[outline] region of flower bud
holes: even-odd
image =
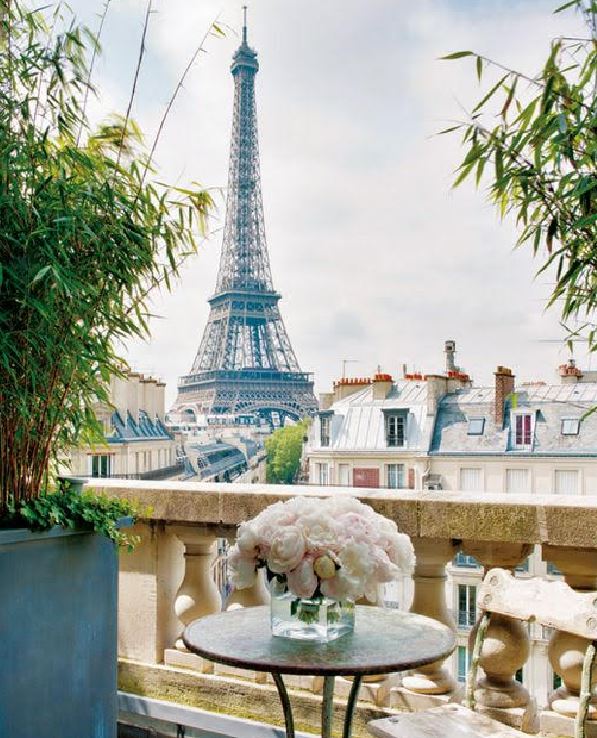
[[[316,575],[321,579],[328,579],[336,575],[336,567],[334,561],[329,555],[325,554],[315,559],[314,564],[314,570]]]

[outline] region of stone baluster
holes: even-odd
[[[183,627],[176,642],[176,650],[182,655],[178,657],[171,650],[167,650],[165,656],[166,663],[179,665],[200,666],[203,671],[212,671],[211,665],[188,653],[182,639],[182,630],[195,619],[221,611],[221,597],[214,580],[212,565],[216,552],[216,543],[214,535],[206,534],[202,528],[189,525],[175,525],[170,529],[184,546],[184,576],[175,599],[175,612]]]
[[[246,607],[250,607],[262,605],[268,605],[270,602],[270,595],[265,578],[265,571],[263,568],[258,570],[255,582],[251,587],[244,589],[233,590],[226,604],[227,609],[231,609],[239,606]]]
[[[494,614],[491,618],[482,649],[479,663],[484,674],[477,682],[475,693],[475,701],[478,709],[489,713],[501,721],[522,729],[531,729],[535,722],[536,712],[526,688],[515,679],[515,674],[525,663],[529,657],[530,645],[527,623],[510,617]],[[465,553],[474,557],[483,565],[486,572],[492,568],[502,568],[512,571],[531,554],[533,547],[529,544],[471,541],[463,541],[462,548]],[[478,626],[478,622],[471,632],[469,638],[469,652],[472,652]]]
[[[416,555],[416,565],[413,577],[414,587],[414,597],[410,612],[428,616],[443,623],[455,631],[456,626],[446,604],[446,564],[452,560],[458,548],[450,539],[419,539],[412,540]],[[443,665],[443,660],[419,668],[402,680],[403,687],[410,692],[427,695],[446,695],[452,693],[457,686],[454,679]]]
[[[546,712],[541,713],[541,730],[555,730],[563,735],[570,734],[572,720],[576,715],[578,709],[581,675],[587,640],[579,636],[556,630],[550,639],[548,649],[548,657],[554,672],[561,677],[563,684],[549,695],[548,702],[552,712],[570,719],[567,721],[555,720]],[[590,592],[597,591],[597,549],[584,549],[569,547],[559,547],[545,544],[542,548],[542,560],[553,563],[562,573],[567,584],[578,592]],[[589,719],[597,720],[597,699],[593,697],[589,710]]]

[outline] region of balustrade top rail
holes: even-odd
[[[137,501],[144,507],[151,507],[150,520],[213,526],[234,526],[256,515],[268,505],[297,495],[320,496],[343,493],[354,495],[372,506],[375,511],[394,520],[400,529],[412,537],[488,541],[536,543],[585,548],[597,548],[597,496],[506,494],[416,490],[397,490],[313,487],[276,485],[138,481],[110,479],[97,479],[87,485],[112,496]]]

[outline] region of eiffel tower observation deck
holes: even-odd
[[[234,55],[231,70],[234,80],[234,104],[225,223],[220,263],[215,293],[209,301],[210,313],[198,351],[189,374],[180,378],[173,413],[258,415],[272,423],[289,418],[296,420],[313,413],[318,408],[313,392],[313,376],[301,370],[287,334],[278,306],[281,296],[273,287],[265,231],[261,186],[254,81],[259,67],[256,52],[247,45],[246,9],[241,44]]]

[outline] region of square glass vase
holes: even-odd
[[[354,603],[350,601],[339,601],[325,597],[307,598],[301,598],[289,592],[271,594],[271,628],[273,636],[308,641],[329,642],[354,631],[354,620],[355,612]]]

